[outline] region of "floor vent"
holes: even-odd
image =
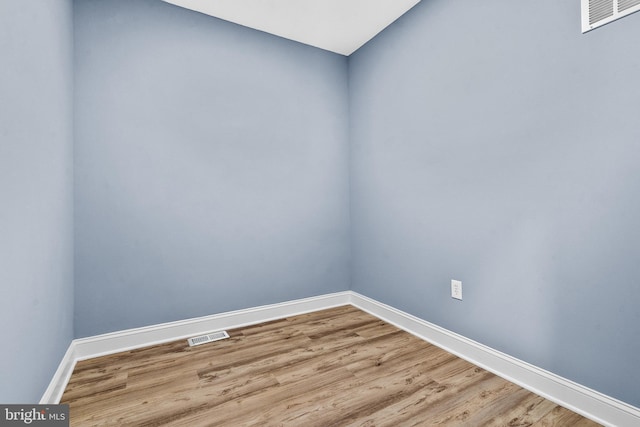
[[[229,338],[229,334],[225,331],[220,331],[209,334],[193,337],[188,339],[189,346],[195,346],[216,341],[224,339]]]

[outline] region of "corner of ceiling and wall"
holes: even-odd
[[[213,2],[206,0],[163,0],[169,3],[238,24],[343,55],[349,56],[418,3],[420,0],[271,0],[220,0]]]

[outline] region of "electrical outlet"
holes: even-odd
[[[451,280],[451,297],[460,300],[462,300],[462,282],[457,280]]]

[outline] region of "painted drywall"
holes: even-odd
[[[76,336],[80,337],[345,290],[349,285],[348,121],[347,62],[346,58],[157,1],[84,1],[75,1],[75,219]]]
[[[351,180],[353,289],[475,340],[634,405],[640,407],[638,356],[640,349],[640,167],[640,86],[635,82],[640,73],[640,15],[634,15],[582,36],[579,3],[545,0],[534,2],[461,2],[425,0],[350,58]],[[463,280],[463,302],[450,298],[450,279]]]
[[[0,129],[0,318],[3,334],[3,345],[0,354],[0,403],[35,403],[39,401],[73,337],[73,288],[72,113],[72,14],[70,1],[2,0],[0,6]]]

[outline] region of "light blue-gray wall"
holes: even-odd
[[[73,212],[72,189],[72,22],[71,1],[1,0],[0,5],[0,147],[0,323],[3,335],[0,357],[0,403],[30,403],[39,401],[73,337]]]
[[[76,333],[79,337],[340,291],[349,288],[348,117],[347,58],[232,24],[154,0],[83,1],[75,1],[75,187]]]
[[[640,137],[640,15],[631,16],[583,36],[580,32],[579,2],[550,0],[532,2],[425,0],[350,58],[351,178],[353,289],[492,347],[640,407],[638,356],[640,349]],[[450,298],[450,279],[463,280],[464,301]]]

